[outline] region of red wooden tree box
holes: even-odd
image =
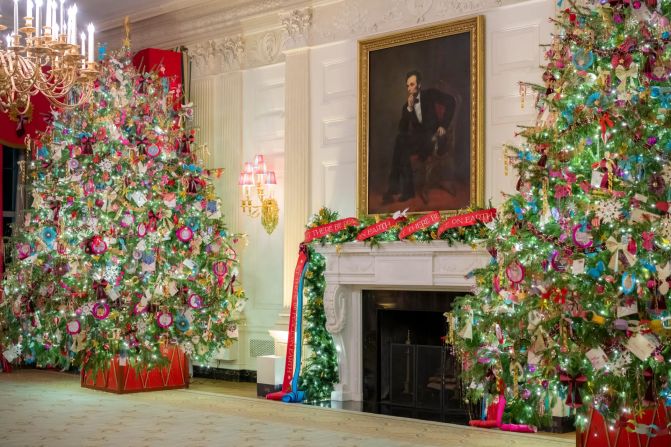
[[[626,426],[619,425],[612,430],[608,427],[604,419],[598,411],[592,410],[589,416],[588,424],[583,432],[577,432],[577,447],[667,447],[671,446],[671,435],[663,432],[655,433],[655,436],[648,436],[648,434],[642,434],[628,431]],[[662,430],[666,431],[667,423],[671,420],[669,416],[671,409],[660,402],[657,407],[646,410],[644,414],[636,419],[639,423],[647,425],[654,424],[658,430]]]
[[[128,365],[120,365],[118,357],[112,360],[110,367],[105,371],[99,371],[94,379],[93,374],[82,369],[80,386],[103,391],[113,392],[117,394],[150,391],[155,391],[171,389],[188,388],[189,382],[189,375],[187,357],[179,348],[172,346],[161,348],[161,353],[171,361],[167,367],[138,371]]]

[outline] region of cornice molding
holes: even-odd
[[[182,45],[189,48],[194,57],[194,78],[230,71],[250,68],[283,62],[285,51],[340,41],[368,37],[374,34],[399,30],[425,24],[446,21],[469,15],[480,14],[492,9],[536,0],[371,0],[364,2],[358,0],[260,0],[228,7],[221,0],[210,0],[196,7],[162,14],[133,24],[133,47],[139,49],[151,47],[170,48]],[[100,41],[107,41],[109,48],[119,47],[123,36],[122,26],[101,33]]]

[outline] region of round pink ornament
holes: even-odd
[[[188,304],[191,308],[195,309],[199,309],[202,307],[203,303],[202,299],[199,295],[195,294],[191,294],[188,298]]]
[[[178,228],[176,232],[176,235],[178,239],[182,242],[189,242],[193,237],[193,231],[187,226],[183,226],[179,228]]]
[[[71,320],[67,322],[66,327],[66,331],[71,335],[75,335],[81,332],[81,323],[77,320]]]
[[[91,252],[96,255],[100,255],[106,252],[107,248],[108,248],[106,243],[102,237],[98,236],[94,236],[91,241],[90,246]]]
[[[137,233],[139,237],[143,237],[146,235],[147,231],[147,227],[146,223],[142,222],[138,224]]]
[[[31,248],[29,244],[25,243],[17,244],[17,248],[18,258],[22,260],[25,259],[30,256]]]
[[[146,147],[145,151],[148,157],[154,158],[160,155],[161,154],[161,150],[159,146],[155,144],[151,144]]]
[[[587,248],[592,246],[593,242],[592,236],[590,231],[592,226],[579,224],[573,227],[572,232],[572,237],[574,244],[580,248]]]
[[[170,327],[173,323],[174,318],[170,312],[159,312],[156,317],[156,321],[159,327],[164,328],[164,329]]]
[[[506,276],[512,283],[516,284],[522,282],[524,278],[525,274],[525,269],[519,262],[515,261],[511,263],[506,267]]]
[[[106,303],[96,303],[92,309],[92,313],[93,317],[99,320],[103,320],[107,318],[110,312],[110,306]]]

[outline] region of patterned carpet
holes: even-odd
[[[444,446],[485,447],[493,446],[518,447],[547,447],[575,446],[573,438],[505,433],[445,424],[291,404],[191,390],[166,391],[119,395],[79,388],[78,376],[48,371],[20,370],[9,374],[0,374],[0,446],[7,446],[128,446],[233,446],[238,447],[257,446],[378,447]]]

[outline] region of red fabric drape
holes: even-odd
[[[183,83],[182,70],[182,53],[174,51],[149,48],[140,51],[135,54],[133,58],[133,65],[143,72],[156,70],[159,66],[163,66],[164,70],[160,75],[170,78],[170,89],[174,90]]]
[[[25,146],[24,141],[25,136],[29,134],[34,137],[38,132],[46,130],[46,123],[43,114],[50,113],[51,108],[49,102],[41,93],[32,97],[31,100],[33,107],[32,116],[30,121],[24,123],[25,135],[22,136],[17,135],[17,131],[18,123],[10,119],[7,113],[0,113],[0,144],[11,147],[17,148]]]

